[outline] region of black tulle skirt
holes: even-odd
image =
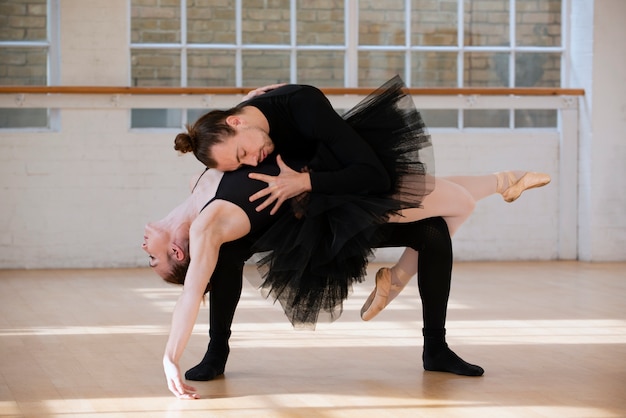
[[[261,289],[264,295],[279,301],[286,315],[294,326],[312,328],[321,320],[335,320],[341,315],[344,301],[350,293],[354,282],[361,282],[365,276],[368,260],[379,239],[373,226],[386,223],[390,216],[405,208],[419,207],[422,200],[434,187],[434,160],[431,140],[420,114],[415,108],[411,97],[404,92],[404,82],[397,76],[390,80],[342,116],[374,149],[386,168],[392,180],[392,186],[388,193],[369,195],[334,195],[310,193],[291,200],[293,210],[287,215],[281,216],[275,223],[257,242],[256,250],[273,249],[262,255],[257,263],[262,278]],[[312,171],[332,170],[338,166],[331,153],[322,148],[307,166]]]

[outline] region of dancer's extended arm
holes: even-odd
[[[233,241],[246,235],[250,230],[250,223],[248,217],[242,209],[233,203],[222,200],[215,200],[208,205],[193,222],[190,231],[190,249],[191,261],[186,275],[182,293],[174,310],[169,338],[167,343],[163,360],[164,369],[170,391],[180,398],[187,399],[194,399],[198,397],[193,387],[184,384],[179,368],[179,361],[191,335],[207,285],[216,265],[220,248],[223,243]]]

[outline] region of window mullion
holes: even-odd
[[[509,24],[510,48],[511,48],[509,56],[509,85],[506,87],[517,87],[515,82],[516,66],[516,49],[517,45],[516,32],[516,0],[509,0]],[[509,109],[509,125],[510,129],[514,129],[515,125],[515,112],[513,109]]]
[[[344,8],[345,18],[345,46],[346,50],[345,59],[345,74],[344,87],[358,87],[358,44],[359,40],[358,23],[359,19],[358,12],[358,1],[354,0],[346,0]]]
[[[569,19],[569,10],[571,10],[571,0],[561,0],[561,44],[560,46],[563,51],[561,54],[561,76],[560,87],[567,87],[571,85],[569,77],[570,65],[570,48],[565,48],[564,46],[569,44],[571,37],[571,27]]]
[[[61,80],[60,79],[60,7],[59,0],[49,0],[47,6],[47,26],[48,66],[47,70],[48,74],[48,85],[59,85]]]
[[[463,76],[464,72],[464,54],[465,56],[464,47],[464,0],[457,0],[457,13],[458,17],[457,22],[457,29],[458,49],[459,49],[457,57],[457,84],[460,88],[464,86],[464,80]],[[459,129],[463,129],[464,125],[464,111],[460,108],[457,112],[457,119],[458,117],[457,125]]]
[[[290,0],[290,43],[291,47],[290,56],[290,83],[297,83],[297,19],[296,0]]]
[[[515,5],[516,0],[509,0],[509,22],[510,49],[509,64],[509,85],[506,87],[515,87],[515,61],[517,41],[516,40],[516,9],[515,11],[516,3]]]
[[[411,0],[405,0],[405,72],[404,79],[408,85],[406,86],[411,86],[413,84],[411,78],[412,70],[412,62],[411,39],[411,23],[412,15]]]
[[[180,60],[181,58],[180,67],[181,65],[180,83],[181,87],[185,87],[188,85],[188,81],[187,54],[187,13],[186,0],[181,0],[180,7],[181,7],[180,14],[181,18],[180,25],[181,34],[180,45],[181,49]]]
[[[242,66],[243,66],[242,51],[242,0],[236,0],[235,5],[235,20],[236,18],[235,27],[235,44],[236,42],[235,51],[235,71],[236,87],[242,87],[243,83],[243,73]]]
[[[180,0],[180,42],[181,46],[180,57],[180,83],[181,87],[185,87],[188,85],[187,44],[187,13],[186,0]],[[184,127],[188,122],[188,114],[187,109],[181,109],[181,123]]]

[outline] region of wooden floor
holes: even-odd
[[[421,311],[416,285],[412,285],[381,316],[365,324],[357,314],[371,287],[373,275],[380,265],[372,264],[367,281],[356,288],[338,322],[319,325],[317,331],[293,330],[280,310],[247,283],[237,313],[226,375],[215,381],[196,384],[202,400],[181,402],[168,393],[160,366],[173,306],[181,289],[162,283],[149,269],[94,270],[0,271],[0,417],[443,417],[626,417],[626,263],[594,264],[571,262],[495,263],[456,263],[448,319],[448,340],[452,348],[465,359],[485,367],[485,376],[475,378],[423,371],[421,360]],[[207,345],[207,309],[203,308],[182,365],[185,370],[201,358]]]

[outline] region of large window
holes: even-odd
[[[51,78],[49,72],[51,57],[51,31],[49,20],[54,1],[40,0],[1,0],[0,5],[0,85],[48,85]],[[0,108],[0,128],[49,128],[49,109],[11,108]]]
[[[323,87],[373,87],[400,73],[409,87],[561,87],[562,74],[563,40],[561,24],[563,0],[331,0],[327,1],[287,0],[258,1],[248,0],[131,0],[131,39],[132,85],[203,86],[237,86],[250,87],[279,82],[307,83]],[[469,127],[549,127],[556,125],[556,113],[551,111],[466,110],[462,112],[451,110],[434,110],[426,118],[430,126]],[[135,111],[133,115],[133,126],[177,126],[197,116],[197,112],[180,113],[164,109]]]

